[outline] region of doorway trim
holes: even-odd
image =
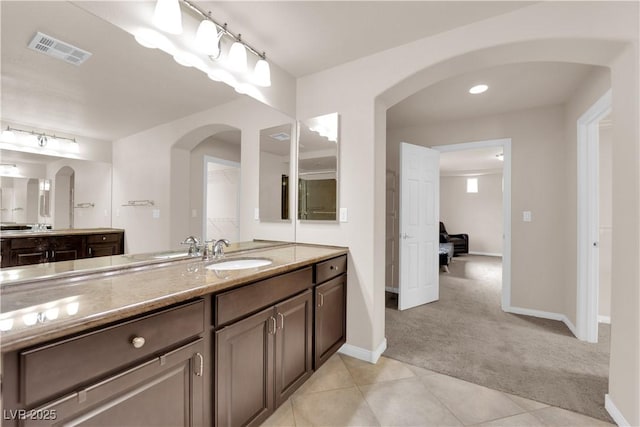
[[[441,152],[447,152],[468,150],[493,147],[502,147],[504,156],[503,175],[504,188],[503,189],[503,248],[502,261],[503,265],[502,272],[502,292],[501,305],[503,311],[511,311],[511,179],[512,171],[511,138],[504,138],[502,139],[496,139],[462,143],[446,145],[432,146],[432,148]]]
[[[612,93],[610,88],[577,120],[577,275],[576,330],[576,335],[578,339],[592,343],[598,343],[599,257],[599,247],[599,121],[612,111]]]

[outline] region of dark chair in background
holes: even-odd
[[[461,254],[467,254],[469,251],[469,238],[468,234],[449,234],[446,230],[445,225],[440,221],[440,243],[452,243],[454,247],[454,256]]]

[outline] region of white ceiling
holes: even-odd
[[[484,116],[540,106],[561,104],[566,102],[573,94],[584,78],[592,71],[595,67],[580,64],[539,62],[541,63],[519,63],[484,69],[443,80],[416,93],[390,108],[387,112],[387,125],[390,129],[415,126],[444,121]],[[474,95],[468,93],[469,88],[480,83],[486,83],[490,88],[482,94]]]
[[[445,176],[460,175],[474,175],[486,173],[501,173],[502,171],[504,162],[495,156],[503,151],[501,147],[491,147],[488,148],[448,152],[444,152],[440,154],[440,173]]]
[[[128,33],[85,10],[91,2],[35,1],[1,1],[2,120],[48,131],[107,140],[113,140],[231,101],[239,96],[228,85],[212,82],[201,72],[179,66],[165,53],[140,47]],[[211,10],[216,19],[228,23],[231,30],[242,33],[244,40],[267,53],[269,59],[294,76],[302,76],[414,40],[526,6],[533,2],[371,1],[305,1],[203,2],[195,0],[201,8]],[[32,51],[26,47],[37,30],[92,52],[93,56],[82,66],[77,67]],[[132,14],[138,13],[134,2],[130,3]]]
[[[243,40],[266,52],[270,59],[297,78],[432,35],[508,12],[535,3],[522,1],[194,1],[203,9],[212,12],[212,16],[220,22],[226,22],[232,31],[242,33]]]

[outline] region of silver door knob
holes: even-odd
[[[136,348],[140,348],[144,346],[145,342],[146,342],[144,338],[137,336],[139,337],[134,337],[131,342],[135,349]]]
[[[411,236],[406,233],[404,233],[400,236],[404,239],[407,239],[413,237]]]

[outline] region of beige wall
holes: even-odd
[[[85,208],[74,209],[74,228],[90,228],[111,227],[112,215],[111,193],[112,189],[112,163],[96,161],[87,161],[71,159],[61,159],[47,165],[47,177],[52,180],[52,184],[56,186],[55,179],[56,173],[62,168],[67,166],[74,170],[74,198],[75,204],[82,203],[93,203],[95,207]],[[47,222],[53,223],[56,213],[53,208],[55,204],[55,191],[51,191],[52,220]]]
[[[640,425],[638,378],[639,350],[638,315],[640,303],[638,299],[640,244],[638,204],[640,199],[638,175],[637,91],[638,59],[636,49],[618,58],[625,46],[638,40],[638,4],[630,2],[541,2],[516,11],[422,39],[298,79],[297,92],[297,116],[303,118],[336,111],[341,114],[341,166],[341,189],[340,206],[349,206],[349,223],[324,227],[313,225],[296,228],[300,240],[349,245],[350,249],[347,343],[373,352],[384,342],[385,186],[386,109],[419,90],[446,77],[494,65],[531,61],[559,61],[611,66],[613,70],[614,111],[625,117],[619,131],[614,130],[614,141],[624,137],[624,146],[614,145],[614,189],[632,180],[626,188],[628,201],[614,195],[614,271],[612,295],[612,363],[610,389],[612,397],[628,421]],[[572,164],[558,160],[567,158],[567,153],[554,150],[543,141],[542,151],[530,153],[538,165],[543,155],[550,155],[546,167],[552,177],[567,181]],[[522,210],[524,204],[537,203],[548,189],[540,184],[532,194],[515,201],[514,210]],[[552,215],[552,210],[534,211],[534,221],[523,232],[529,234]],[[524,291],[513,298],[535,307],[548,300]],[[565,289],[551,290],[544,284],[545,290],[558,295],[558,300],[550,306],[559,313],[565,310]],[[575,249],[575,238],[572,243],[563,231],[558,235],[549,232],[536,240],[562,240]],[[549,270],[563,276],[568,268],[554,261]],[[619,222],[629,226],[629,235],[615,237]],[[545,136],[562,139],[564,132],[561,122],[557,136],[544,129],[539,132]],[[555,189],[556,179],[542,178],[554,195],[563,191]],[[566,213],[559,218],[560,224],[566,224],[570,214]],[[627,282],[616,292],[616,279]],[[619,324],[615,325],[616,309],[620,311]],[[503,134],[503,130],[496,128],[493,133]],[[623,170],[632,171],[623,179]],[[546,278],[547,273],[533,273]],[[613,117],[618,128],[619,118]],[[544,26],[531,24],[545,22]]]
[[[511,203],[512,221],[511,306],[554,313],[564,313],[566,266],[564,255],[570,246],[563,239],[567,227],[575,227],[575,219],[570,224],[564,216],[564,203],[568,190],[565,177],[565,159],[561,147],[567,144],[564,138],[564,110],[562,106],[550,106],[485,117],[438,123],[429,126],[389,130],[387,136],[387,160],[389,169],[397,170],[399,143],[403,141],[419,145],[434,146],[506,138],[512,138],[512,199]],[[522,211],[532,211],[532,222],[522,222]],[[446,225],[454,233],[453,227]]]
[[[469,235],[469,251],[482,254],[498,255],[502,254],[503,215],[502,210],[502,174],[487,174],[472,177],[478,179],[478,193],[466,193],[467,176],[440,176],[440,219],[445,225],[450,234],[465,233]]]
[[[610,317],[611,294],[612,252],[612,163],[612,129],[610,125],[603,127],[601,125],[599,133],[599,297],[599,306],[598,315],[606,318]]]

